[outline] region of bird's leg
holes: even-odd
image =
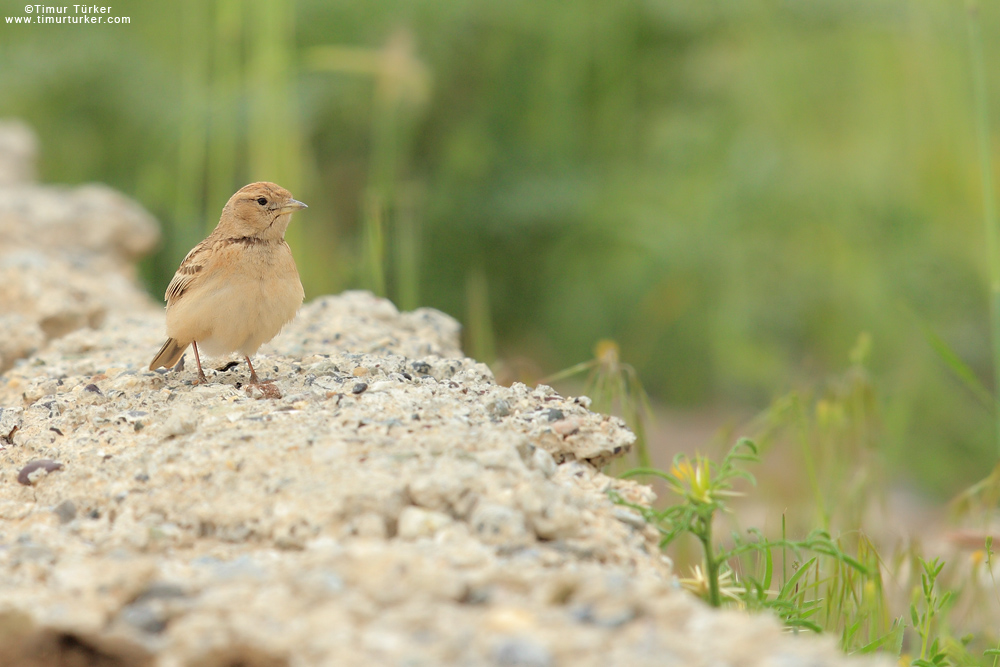
[[[246,362],[250,370],[250,383],[256,385],[262,384],[261,383],[254,369],[250,360],[249,356],[245,356]]]
[[[199,382],[203,383],[207,383],[207,379],[203,371],[196,341],[192,341],[192,344],[196,360],[198,370],[199,378]]]

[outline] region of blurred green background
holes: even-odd
[[[993,421],[932,350],[921,327],[935,330],[991,387],[988,275],[966,3],[956,0],[524,0],[374,0],[370,1],[188,0],[176,3],[117,2],[112,13],[132,20],[117,26],[17,26],[0,23],[0,115],[24,118],[41,135],[44,182],[103,181],[137,198],[164,223],[166,243],[142,268],[150,291],[158,299],[184,253],[213,227],[223,204],[243,183],[264,179],[279,182],[311,206],[289,230],[308,297],[359,287],[381,291],[404,307],[437,306],[467,324],[467,351],[527,380],[585,360],[602,337],[616,340],[657,404],[724,415],[759,411],[781,392],[819,382],[848,366],[848,354],[863,331],[872,335],[871,369],[882,407],[884,451],[896,475],[938,495],[950,494],[983,476],[997,460]],[[981,19],[992,124],[1000,128],[1000,2],[983,2]],[[24,15],[23,5],[7,2],[4,16]]]

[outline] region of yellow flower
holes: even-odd
[[[682,458],[675,462],[671,469],[671,473],[683,486],[686,494],[696,501],[707,504],[712,502],[711,473],[710,463],[706,458],[698,456],[693,465],[689,459]]]
[[[594,356],[604,370],[609,373],[617,373],[619,369],[620,349],[618,345],[614,340],[606,339],[602,339],[595,345]]]

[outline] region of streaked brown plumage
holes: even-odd
[[[304,293],[291,251],[283,237],[293,212],[308,207],[294,199],[288,191],[273,183],[259,182],[245,186],[232,196],[224,208],[219,223],[210,235],[187,254],[166,290],[166,318],[168,338],[150,364],[150,369],[174,367],[190,344],[194,349],[200,381],[207,381],[200,363],[199,347],[213,357],[237,351],[244,356],[250,369],[250,383],[260,384],[250,360],[262,344],[272,339],[293,316],[303,301]]]

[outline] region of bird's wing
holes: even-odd
[[[181,263],[173,278],[169,284],[165,293],[165,299],[168,305],[183,296],[198,280],[200,274],[213,254],[214,239],[210,236],[194,247],[187,255]]]

